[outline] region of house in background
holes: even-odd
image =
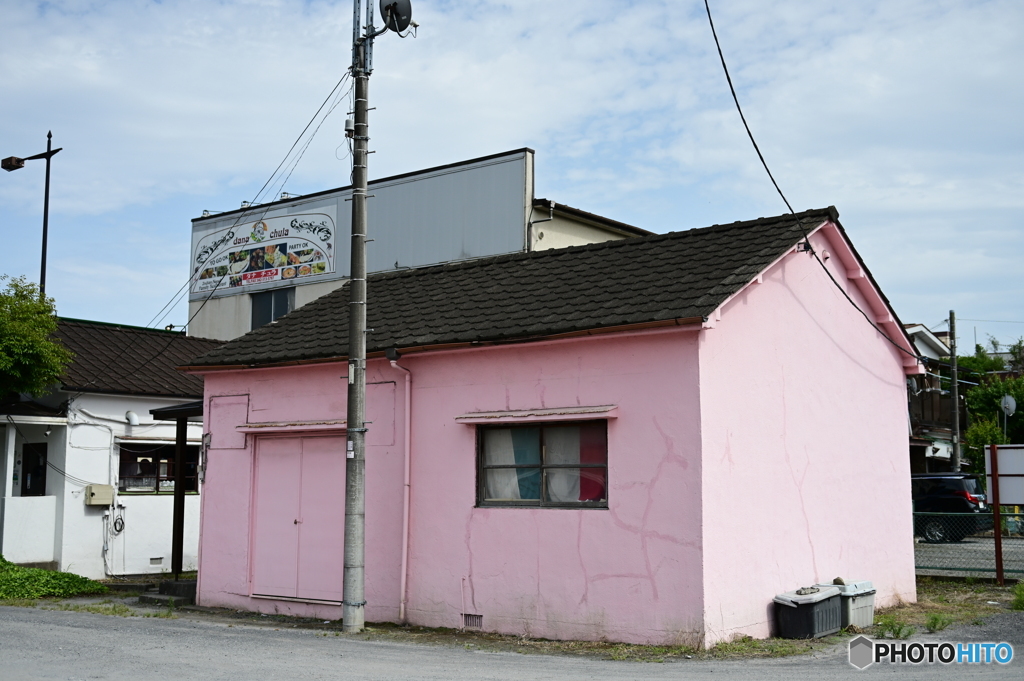
[[[485,630],[557,639],[604,639],[642,643],[716,643],[739,634],[766,637],[772,629],[773,595],[838,576],[874,581],[879,607],[916,600],[906,430],[907,376],[921,373],[909,339],[831,209],[577,247],[516,254],[370,276],[368,317],[366,500],[366,619],[445,627],[480,626]],[[344,523],[348,291],[342,288],[193,361],[187,369],[205,377],[206,426],[211,436],[202,503],[198,600],[203,605],[336,619],[341,616]],[[842,291],[803,246],[806,238]]]
[[[912,473],[942,472],[951,471],[953,406],[947,380],[945,389],[940,379],[939,366],[947,364],[950,350],[945,341],[948,336],[940,337],[921,324],[907,324],[905,329],[919,355],[925,359],[928,372],[908,380],[908,397],[910,424],[910,437],[909,448]],[[962,431],[967,429],[967,410],[965,404],[961,404],[960,422]]]
[[[649,235],[648,231],[534,196],[534,151],[526,148],[376,180],[369,182],[368,229],[374,236],[366,252],[369,273],[400,270],[505,254],[526,252]],[[189,296],[190,335],[227,340],[234,339],[342,286],[348,280],[351,186],[299,196],[283,194],[281,200],[257,205],[244,204],[240,210],[204,214],[192,221],[191,288]]]
[[[0,404],[0,423],[3,427],[0,499],[0,552],[11,562],[64,570],[99,579],[116,575],[166,572],[170,568],[175,424],[152,420],[150,411],[202,398],[202,380],[174,369],[222,343],[166,331],[98,322],[61,318],[55,335],[75,356],[55,389],[43,399]],[[201,420],[188,425],[185,563],[197,565],[199,506],[196,467],[202,431]]]

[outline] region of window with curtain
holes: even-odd
[[[521,425],[506,427],[480,426],[478,432],[478,506],[587,507],[607,508],[607,421],[588,421],[584,422]]]

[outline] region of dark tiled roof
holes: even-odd
[[[201,378],[178,371],[176,367],[190,363],[194,358],[223,344],[222,341],[191,337],[174,332],[75,319],[60,318],[55,335],[75,356],[61,380],[63,390],[177,397],[203,397],[203,383]]]
[[[829,219],[838,221],[838,215],[832,207],[797,214],[567,248],[499,256],[475,261],[374,275],[368,278],[368,352],[443,344],[509,340],[652,322],[704,317],[797,243],[807,232]],[[346,285],[267,325],[230,342],[191,362],[190,366],[252,365],[346,357],[349,289]]]

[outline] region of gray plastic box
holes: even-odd
[[[873,625],[875,590],[871,581],[860,581],[842,585],[830,584],[823,584],[815,585],[820,588],[829,587],[839,589],[841,597],[842,628],[853,625],[859,628],[865,628]]]
[[[800,593],[803,589],[778,595],[773,599],[776,605],[776,616],[780,637],[799,639],[820,637],[837,632],[841,629],[842,609],[840,592],[837,587],[830,585],[817,585],[811,593]]]

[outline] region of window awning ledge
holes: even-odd
[[[557,421],[590,420],[597,418],[604,418],[608,419],[617,417],[617,405],[605,405],[601,406],[583,406],[505,411],[472,412],[455,417],[457,422],[469,425],[482,424]]]
[[[244,433],[259,434],[277,433],[332,432],[347,431],[347,422],[343,420],[322,420],[317,421],[272,422],[256,423],[249,423],[236,427],[236,431]]]

